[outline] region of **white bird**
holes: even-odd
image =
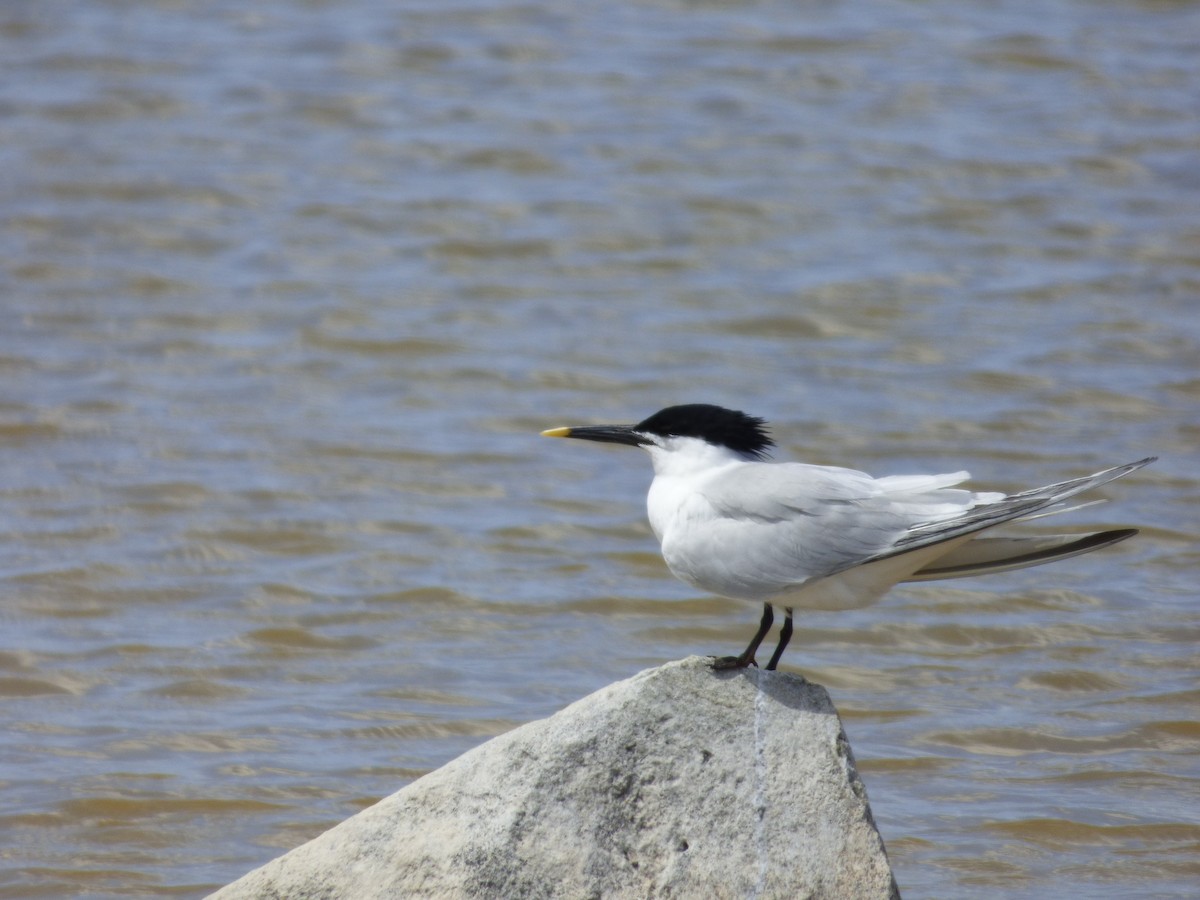
[[[1063,507],[1061,501],[1135,471],[1155,460],[1155,456],[1086,476],[1014,494],[979,493],[957,487],[970,473],[874,477],[854,469],[765,461],[773,442],[762,419],[710,404],[670,406],[634,425],[574,426],[543,430],[542,435],[639,446],[649,452],[655,473],[647,498],[648,517],[670,571],[686,583],[724,597],[764,603],[759,629],[742,655],[716,659],[715,668],[742,668],[756,664],[755,655],[774,619],[773,604],[783,605],[787,616],[767,669],[774,670],[791,636],[794,609],[851,609],[872,603],[898,582],[957,578],[1028,567],[1089,552],[1132,537],[1138,529],[1129,528],[1080,534],[1003,536],[984,535],[998,526],[1092,504]]]

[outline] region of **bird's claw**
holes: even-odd
[[[746,660],[738,656],[727,656],[723,657],[714,657],[710,667],[716,671],[739,669],[747,668],[751,666],[757,667],[757,662],[753,658]]]

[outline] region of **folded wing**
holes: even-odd
[[[855,470],[797,464],[750,464],[720,475],[701,490],[718,519],[706,523],[711,540],[700,547],[690,542],[688,558],[673,557],[664,541],[664,555],[680,577],[726,596],[767,597],[861,566],[914,554],[915,571],[888,564],[894,580],[932,580],[1007,571],[1080,554],[1126,539],[1136,532],[1131,529],[1072,535],[1016,537],[970,537],[1004,524],[1072,508],[1063,501],[1141,468],[1154,460],[1149,458],[1090,475],[1010,495],[974,492],[954,487],[968,477],[966,472],[929,476],[895,476],[877,479]],[[945,555],[935,552],[939,544],[945,544]]]

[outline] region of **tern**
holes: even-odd
[[[570,426],[547,429],[541,435],[636,446],[649,451],[655,475],[647,496],[648,519],[669,568],[682,582],[730,599],[761,602],[764,608],[757,632],[742,654],[715,659],[714,669],[756,667],[756,652],[774,621],[773,605],[782,605],[787,615],[766,670],[775,669],[792,635],[794,609],[855,609],[877,600],[897,583],[967,577],[1034,566],[1111,546],[1138,533],[1134,527],[1077,534],[994,536],[996,527],[1092,504],[1063,505],[1064,500],[1142,468],[1157,459],[1151,457],[1081,477],[1013,494],[977,492],[957,487],[970,477],[967,471],[936,475],[902,475],[877,478],[849,468],[767,461],[773,444],[764,419],[706,403],[670,406],[633,425]]]

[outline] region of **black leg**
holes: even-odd
[[[782,655],[792,636],[793,630],[793,609],[790,607],[785,607],[786,614],[784,623],[781,630],[777,646],[769,662],[765,668],[769,671],[774,671]]]
[[[756,665],[755,655],[759,646],[772,625],[774,617],[772,605],[764,603],[764,609],[758,631],[742,654],[736,657],[730,656],[714,659],[712,666],[716,670],[727,669],[746,668],[751,665]]]

